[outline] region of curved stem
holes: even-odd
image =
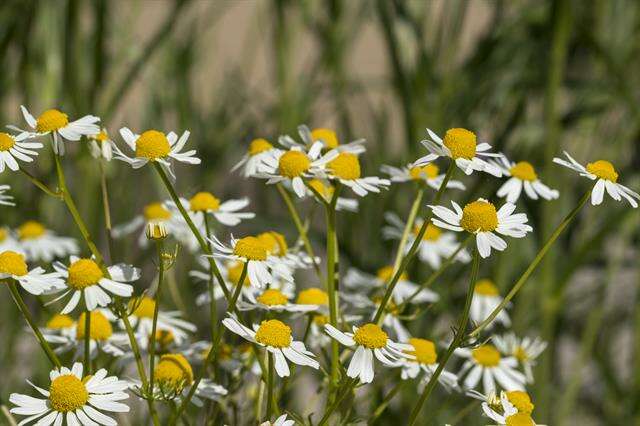
[[[157,323],[159,310],[159,306],[161,301],[162,290],[162,286],[164,278],[164,271],[163,250],[164,248],[162,240],[156,240],[156,244],[158,264],[158,284],[154,299],[155,304],[154,309],[151,334],[149,338],[149,395],[154,396],[154,392],[155,370],[154,372],[156,343]],[[152,397],[149,402],[153,405],[153,397]]]
[[[399,268],[404,252],[405,247],[410,233],[413,228],[415,221],[417,215],[420,210],[422,200],[424,195],[425,189],[424,184],[420,184],[419,188],[417,192],[403,231],[401,238],[399,242],[397,251],[393,266],[393,270],[394,272]]]
[[[48,195],[52,196],[56,198],[62,199],[62,193],[58,191],[52,191],[49,187],[34,176],[21,167],[18,169],[37,187]]]

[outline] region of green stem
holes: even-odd
[[[103,209],[108,247],[109,258],[112,263],[113,261],[113,256],[114,252],[113,243],[113,239],[111,234],[112,226],[110,211],[110,204],[108,192],[107,179],[103,160],[101,158],[99,162],[101,178],[101,192],[103,205]]]
[[[267,351],[268,364],[267,369],[267,403],[266,416],[265,421],[269,421],[271,418],[273,410],[274,381],[274,362],[273,355]]]
[[[335,410],[339,407],[341,403],[356,385],[357,383],[357,379],[350,378],[344,385],[343,391],[338,396],[331,404],[324,414],[317,426],[324,426],[328,421]]]
[[[393,388],[389,391],[380,404],[375,410],[373,414],[366,423],[369,425],[373,425],[380,416],[386,409],[392,400],[399,392],[402,388],[407,382],[406,380],[401,380],[398,378],[396,378],[396,383]]]
[[[394,273],[399,267],[403,257],[405,247],[409,236],[413,228],[417,214],[420,210],[421,204],[425,191],[425,185],[421,182],[412,206],[399,243],[393,266]]]
[[[85,310],[85,324],[84,347],[84,370],[85,374],[90,375],[91,373],[90,343],[91,339],[91,311]],[[83,299],[85,295],[85,291],[83,289]],[[86,305],[86,299],[85,302]]]
[[[154,299],[155,304],[154,309],[151,334],[149,337],[149,394],[154,396],[155,370],[154,372],[155,360],[156,338],[158,316],[162,293],[162,286],[164,279],[164,268],[163,251],[164,247],[163,242],[160,238],[156,243],[158,266],[158,283]],[[151,403],[153,404],[153,398],[150,399]]]
[[[19,169],[33,184],[44,192],[48,195],[58,198],[62,199],[62,195],[60,192],[51,190],[49,187],[34,176],[21,167]]]
[[[454,352],[461,344],[465,335],[475,286],[477,279],[479,267],[479,254],[477,249],[474,249],[470,278],[464,307],[458,323],[454,338],[447,350],[443,358],[439,361],[438,366],[426,386],[416,405],[412,411],[409,420],[408,425],[414,425],[424,404],[437,384],[438,380],[448,361]]]
[[[326,206],[327,238],[327,271],[326,275],[327,283],[327,291],[329,298],[329,321],[332,326],[337,327],[338,315],[338,295],[336,289],[336,272],[336,263],[337,255],[336,212],[335,208],[341,187],[339,183],[334,192],[331,203]],[[338,384],[339,367],[339,349],[338,342],[332,338],[331,377],[332,388]]]
[[[217,305],[215,297],[215,287],[214,272],[210,267],[209,272],[209,279],[208,286],[210,297],[210,316],[211,336],[211,340],[214,341],[217,333],[218,324],[217,317]],[[211,251],[211,245],[210,240],[211,236],[210,223],[208,215],[206,211],[202,212],[204,220],[206,236],[207,236],[207,244],[210,251]]]

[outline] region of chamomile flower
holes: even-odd
[[[17,130],[21,132],[16,138],[21,140],[52,134],[53,138],[53,149],[56,154],[64,156],[65,148],[63,141],[65,139],[69,141],[79,141],[82,136],[88,136],[97,134],[100,130],[99,126],[96,124],[100,121],[99,117],[88,115],[84,116],[77,120],[69,122],[68,115],[56,109],[50,109],[43,112],[37,119],[33,117],[25,107],[21,106],[22,113],[26,122],[34,131],[28,131],[20,129],[14,126],[9,126],[12,130]]]
[[[129,148],[134,152],[134,156],[130,157],[125,154],[114,143],[115,158],[129,164],[132,168],[137,169],[142,167],[151,162],[158,162],[174,177],[171,165],[171,160],[194,165],[200,164],[201,160],[195,156],[196,150],[182,151],[189,137],[190,132],[186,131],[179,137],[173,132],[166,134],[157,130],[148,130],[139,135],[134,133],[129,129],[125,127],[119,130],[122,137]]]
[[[235,226],[245,219],[251,219],[255,217],[255,213],[249,212],[241,212],[249,203],[248,198],[227,200],[222,202],[212,194],[208,192],[199,192],[192,197],[188,203],[190,211],[195,213],[210,214],[220,223],[227,226]]]
[[[396,367],[400,366],[403,358],[410,359],[416,358],[407,352],[413,349],[411,345],[393,342],[388,336],[378,325],[372,323],[368,323],[360,327],[353,327],[353,333],[343,332],[329,324],[325,324],[325,331],[333,338],[342,344],[350,348],[356,348],[347,370],[347,376],[354,378],[359,378],[362,383],[372,383],[374,376],[374,364],[373,357],[377,358],[380,362],[387,366]]]
[[[238,301],[238,309],[245,311],[259,309],[269,311],[279,312],[302,313],[306,312],[317,311],[320,306],[308,304],[301,304],[291,303],[288,297],[279,290],[272,288],[263,290],[259,295],[255,296],[252,294],[249,296],[247,301]]]
[[[454,353],[459,356],[466,359],[458,375],[460,378],[465,377],[463,383],[464,388],[471,389],[475,388],[482,379],[483,390],[485,394],[496,393],[496,382],[503,389],[508,391],[517,390],[524,390],[524,385],[526,381],[526,376],[517,370],[518,361],[513,357],[502,357],[497,349],[492,344],[484,344],[473,349],[463,348],[456,349]]]
[[[384,288],[390,281],[393,276],[393,266],[386,266],[379,269],[375,275],[367,274],[354,268],[349,268],[343,280],[344,286],[351,289],[366,288]],[[419,285],[409,280],[408,275],[403,272],[400,277],[392,294],[393,298],[396,303],[402,303],[416,293],[412,300],[413,303],[432,303],[439,300],[438,294],[428,289],[420,289]]]
[[[547,343],[538,337],[534,338],[526,337],[522,338],[518,338],[514,333],[510,332],[502,336],[494,336],[492,340],[496,347],[504,355],[515,357],[523,368],[526,376],[528,383],[533,383],[533,368],[536,364],[536,358],[547,348]]]
[[[381,171],[389,175],[391,182],[396,182],[398,183],[410,181],[424,182],[431,188],[435,190],[439,190],[445,178],[445,174],[440,174],[440,169],[435,163],[428,163],[422,166],[417,166],[410,164],[402,168],[398,168],[387,165],[381,165]],[[447,188],[454,189],[465,190],[466,188],[462,182],[455,180],[450,180],[447,184]]]
[[[225,262],[216,262],[219,270],[228,288],[234,288],[239,282],[244,267],[244,263],[240,261],[227,261]],[[193,270],[189,272],[189,276],[203,283],[208,283],[211,278],[209,270],[210,268],[209,262],[203,258],[199,258],[198,262],[205,271],[197,270]],[[244,278],[243,288],[239,296],[239,300],[245,299],[255,294],[259,289],[251,284],[249,277]],[[196,297],[196,304],[200,306],[211,302],[211,293],[208,289]],[[217,300],[224,298],[225,294],[219,285],[214,285],[214,299]],[[280,285],[280,280],[275,283],[270,285],[270,288],[276,288],[282,291],[289,297],[294,293],[289,290],[284,290]]]
[[[387,189],[391,182],[387,179],[383,179],[375,176],[366,177],[362,177],[361,168],[358,156],[353,152],[346,151],[340,153],[333,159],[327,162],[323,171],[324,176],[332,180],[336,180],[352,189],[358,196],[363,197],[370,193],[379,193],[381,189]]]
[[[39,387],[28,382],[44,398],[35,398],[27,395],[14,393],[9,396],[10,402],[16,406],[9,411],[14,414],[29,416],[21,421],[20,425],[36,422],[38,426],[61,425],[66,421],[66,425],[93,425],[98,424],[112,426],[118,425],[116,421],[102,412],[120,413],[129,412],[129,408],[126,404],[119,402],[128,398],[126,391],[129,386],[127,382],[119,380],[116,376],[107,376],[107,369],[100,369],[92,375],[83,376],[83,367],[81,363],[75,363],[71,369],[64,367],[52,370],[49,375],[51,382],[48,390]]]
[[[53,266],[56,271],[62,274],[66,281],[66,286],[50,293],[63,293],[54,300],[59,300],[71,294],[70,299],[60,313],[66,314],[74,310],[83,296],[86,310],[92,311],[98,307],[106,307],[112,300],[111,295],[123,297],[129,297],[133,292],[133,286],[127,283],[138,280],[141,275],[141,270],[130,265],[120,264],[114,265],[107,268],[110,278],[105,277],[102,270],[94,260],[70,256],[68,267],[60,262],[55,262]]]
[[[89,141],[89,149],[92,156],[96,159],[102,159],[106,161],[111,161],[113,157],[113,145],[114,143],[109,136],[105,128],[101,128],[99,132],[88,137]]]
[[[488,400],[482,403],[482,408],[485,415],[495,421],[498,425],[507,426],[534,426],[536,425],[531,416],[534,407],[528,394],[522,391],[514,391],[506,392],[502,391],[499,398],[494,395]]]
[[[365,143],[365,139],[359,139],[345,144],[341,144],[335,131],[327,128],[316,128],[312,131],[305,124],[298,126],[298,133],[302,142],[298,142],[287,135],[280,136],[278,143],[288,149],[297,148],[295,149],[309,150],[320,142],[321,146],[321,150],[326,151],[335,150],[339,152],[346,151],[357,153],[361,153],[365,151],[363,144]]]
[[[241,168],[242,168],[242,175],[246,178],[255,176],[258,173],[267,172],[269,169],[264,163],[265,158],[272,156],[277,156],[282,150],[276,148],[269,142],[265,139],[260,138],[252,140],[248,150],[238,163],[231,169],[232,172]]]
[[[501,168],[502,172],[505,176],[510,177],[499,189],[497,193],[497,197],[506,197],[506,201],[515,205],[523,190],[528,197],[534,200],[541,198],[548,200],[556,199],[560,196],[558,191],[550,188],[541,182],[532,164],[526,161],[521,161],[517,163],[509,161],[506,157],[502,156],[495,161],[495,165]]]
[[[423,262],[427,263],[433,270],[439,269],[443,261],[455,253],[460,245],[456,238],[455,234],[443,230],[430,223],[429,223],[419,245],[417,254],[419,259]],[[387,239],[400,240],[404,232],[405,224],[395,213],[388,212],[383,216],[389,225],[382,228],[383,237]],[[423,224],[423,220],[418,218],[415,222],[414,226],[410,233],[405,246],[405,253],[409,251],[418,235]],[[469,262],[471,258],[467,250],[462,248],[456,256],[455,260],[465,263]]]
[[[29,142],[25,140],[29,137],[26,133],[15,136],[8,133],[0,132],[0,174],[7,168],[13,171],[17,171],[19,169],[18,160],[28,163],[33,162],[33,157],[37,157],[38,153],[35,149],[39,149],[43,147],[42,143],[36,142]]]
[[[470,308],[470,317],[473,322],[480,323],[487,319],[492,312],[496,308],[502,303],[503,299],[500,295],[499,290],[491,280],[483,279],[476,282],[473,296]],[[510,326],[511,322],[506,310],[503,309],[489,325],[491,326],[499,322],[506,327]]]
[[[170,332],[173,340],[179,345],[183,343],[187,339],[188,334],[196,331],[196,326],[188,321],[181,319],[179,311],[168,311],[158,310],[157,330]],[[130,306],[133,310],[129,318],[132,325],[146,338],[151,337],[153,326],[153,315],[157,301],[147,296],[141,297],[130,302]]]
[[[430,154],[419,159],[412,166],[423,166],[440,157],[448,157],[454,160],[456,164],[465,174],[469,175],[476,171],[483,171],[497,177],[501,177],[502,173],[500,168],[481,157],[500,157],[502,154],[486,152],[492,148],[488,143],[482,143],[478,144],[476,136],[473,132],[463,128],[453,128],[446,131],[444,140],[428,128],[427,131],[430,139],[423,140],[421,143],[429,150]]]
[[[308,187],[313,188],[314,192],[307,188],[307,196],[315,199],[316,193],[320,195],[325,202],[330,203],[332,199],[335,189],[332,185],[327,183],[322,179],[313,179],[307,182]],[[336,201],[336,210],[341,211],[356,212],[358,211],[359,203],[357,199],[339,197]]]
[[[277,418],[274,422],[266,421],[260,424],[259,426],[294,426],[296,421],[292,420],[287,420],[287,414],[285,413]]]
[[[401,377],[403,380],[414,379],[424,372],[423,382],[430,380],[438,367],[436,346],[434,342],[426,339],[416,338],[410,338],[407,343],[412,346],[411,350],[405,351],[416,358],[412,359],[401,359],[402,365]],[[442,384],[446,389],[458,388],[458,379],[456,375],[450,372],[443,370],[438,378],[438,382]]]
[[[235,316],[230,315],[222,321],[225,327],[249,341],[264,347],[274,356],[276,373],[281,377],[286,377],[290,375],[290,370],[287,361],[288,360],[298,365],[307,366],[315,369],[319,369],[319,363],[314,359],[315,355],[307,350],[303,342],[293,340],[291,328],[281,321],[274,319],[262,321],[261,325],[254,324],[253,330],[241,324]]]
[[[50,273],[45,273],[44,269],[40,267],[29,270],[23,254],[12,251],[4,251],[0,253],[0,280],[10,278],[18,282],[25,291],[35,295],[40,295],[49,291],[66,287],[61,273],[56,272]]]
[[[640,194],[621,184],[617,183],[619,175],[611,162],[604,160],[598,160],[592,163],[588,163],[586,167],[580,164],[565,151],[564,153],[569,161],[559,158],[553,158],[554,162],[578,172],[580,175],[596,181],[595,185],[591,193],[591,201],[592,205],[601,205],[605,191],[615,200],[620,201],[624,196],[633,208],[638,208],[638,202],[635,200],[640,200]]]
[[[6,193],[11,189],[9,185],[0,185],[0,205],[11,206],[15,206],[15,204],[13,201],[13,196],[12,196]]]
[[[291,273],[296,269],[304,269],[308,268],[313,264],[313,260],[303,251],[301,243],[293,247],[289,247],[284,235],[275,231],[268,231],[256,235],[256,238],[262,242],[266,248],[269,257],[273,258],[275,264],[281,264],[289,268]],[[318,257],[315,262],[319,262]]]
[[[54,314],[46,323],[42,330],[44,335],[69,335],[75,332],[76,324],[74,320],[71,316],[64,314]]]
[[[429,206],[436,217],[432,219],[433,224],[440,228],[450,229],[457,232],[466,231],[475,235],[478,251],[481,257],[486,258],[491,254],[491,249],[502,251],[507,248],[507,243],[493,232],[516,238],[523,238],[527,233],[533,231],[532,227],[526,224],[528,219],[525,213],[512,214],[516,208],[514,204],[506,203],[497,211],[493,204],[484,199],[480,198],[466,205],[463,210],[456,202],[452,201],[454,211],[441,206]]]
[[[42,224],[36,221],[27,221],[17,228],[17,234],[21,250],[25,252],[27,260],[31,262],[50,262],[56,258],[61,258],[70,255],[78,254],[79,250],[76,240],[72,238],[57,236],[53,231],[49,230]]]

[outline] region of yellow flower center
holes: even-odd
[[[288,303],[288,298],[280,291],[276,289],[266,289],[262,294],[257,297],[257,301],[265,305],[270,306],[284,305]]]
[[[507,398],[513,405],[520,413],[531,414],[534,408],[534,405],[531,401],[530,396],[526,392],[522,391],[507,391],[506,394]]]
[[[306,305],[328,305],[329,300],[328,295],[325,291],[314,287],[315,288],[310,288],[300,291],[296,303]]]
[[[321,180],[317,179],[312,180],[307,183],[318,193],[323,197],[329,201],[333,195],[334,189],[331,185],[325,185]]]
[[[472,350],[472,355],[476,362],[481,365],[485,367],[494,367],[498,365],[500,361],[501,357],[497,349],[491,345],[486,344],[480,346],[477,348]]]
[[[57,330],[70,327],[74,325],[74,321],[70,316],[62,314],[55,314],[46,324],[46,328],[50,329]]]
[[[447,130],[443,142],[443,143],[449,150],[453,159],[463,158],[469,160],[475,157],[477,142],[475,133],[463,128],[454,128]]]
[[[592,163],[588,163],[586,167],[587,171],[592,174],[602,179],[608,180],[613,182],[617,182],[619,176],[614,167],[613,164],[608,161],[604,160],[599,160]]]
[[[514,351],[513,355],[516,359],[522,363],[526,362],[529,358],[528,354],[522,346],[518,346]]]
[[[109,140],[109,137],[106,131],[105,130],[101,130],[97,135],[93,136],[93,139],[98,142],[102,142],[101,143],[106,141]]]
[[[235,255],[245,258],[248,260],[263,261],[267,259],[267,249],[262,241],[255,237],[248,236],[237,241],[233,251]]]
[[[316,315],[313,317],[313,321],[318,327],[322,327],[328,323],[329,323],[329,317],[326,315]]]
[[[10,135],[6,133],[2,132],[0,132],[0,152],[4,151],[8,151],[15,145],[15,141],[13,137]]]
[[[36,221],[27,221],[18,228],[18,236],[21,240],[34,239],[38,238],[45,234],[46,228],[40,223]]]
[[[14,276],[23,276],[28,273],[28,269],[23,255],[19,253],[11,251],[5,251],[0,254],[0,273],[4,274],[8,274]]]
[[[409,172],[412,179],[414,180],[431,179],[436,178],[439,174],[439,167],[432,163],[426,165],[421,167],[420,166],[412,167]]]
[[[208,192],[199,192],[193,196],[190,200],[190,209],[193,211],[218,211],[220,204],[220,200],[212,194]]]
[[[423,241],[438,241],[442,233],[440,229],[431,223],[428,223],[427,227],[423,236]],[[421,228],[421,225],[415,225],[412,233],[416,236],[418,235]]]
[[[254,156],[258,154],[269,150],[273,148],[273,145],[266,140],[262,138],[258,138],[253,140],[250,144],[248,151],[249,156]]]
[[[244,262],[232,262],[227,262],[227,276],[229,281],[236,285],[239,283],[244,266]],[[246,276],[243,285],[248,288],[251,284],[248,276]]]
[[[171,148],[168,140],[164,133],[154,130],[148,130],[141,134],[135,142],[136,150],[135,148],[136,157],[145,158],[151,160],[151,161],[166,157],[170,152]]]
[[[288,246],[284,235],[274,231],[270,231],[258,235],[257,237],[264,245],[266,247],[269,254],[281,257],[285,255],[288,250]]]
[[[423,364],[430,365],[437,363],[437,356],[435,344],[429,340],[418,338],[410,338],[408,343],[414,347],[414,351],[407,351],[405,352],[416,357],[416,361]]]
[[[288,151],[281,156],[279,160],[279,173],[280,175],[291,179],[300,176],[310,168],[311,161],[305,153],[298,151]]]
[[[169,330],[157,330],[155,335],[155,339],[156,345],[158,345],[165,348],[174,342],[175,338],[173,333]]]
[[[357,329],[353,338],[357,344],[370,349],[379,349],[385,347],[389,336],[377,325],[372,323],[368,323]]]
[[[496,285],[490,280],[486,279],[481,280],[477,281],[475,287],[474,292],[480,295],[487,296],[495,296],[499,295],[499,291]]]
[[[325,128],[317,128],[312,131],[311,134],[313,141],[321,140],[327,148],[332,149],[336,148],[339,144],[338,139],[336,134],[333,130]]]
[[[104,341],[108,340],[113,335],[113,329],[111,324],[105,315],[98,311],[92,311],[90,314],[90,332],[89,336],[91,340]],[[86,329],[85,325],[86,313],[82,313],[78,319],[76,326],[76,340],[83,340],[86,335]]]
[[[393,277],[394,270],[393,266],[385,266],[379,269],[378,269],[376,274],[378,279],[386,283],[388,283]],[[400,275],[399,281],[407,281],[408,279],[408,275],[404,272]]]
[[[348,180],[353,180],[361,178],[361,170],[359,160],[356,154],[342,152],[335,159],[327,163],[327,168],[331,171],[333,175],[341,179]]]
[[[166,354],[161,356],[160,360],[155,368],[154,373],[155,378],[160,387],[165,389],[169,389],[175,392],[180,392],[186,386],[191,384],[194,379],[193,370],[187,359],[181,354]]]
[[[90,286],[96,285],[104,276],[99,266],[91,259],[80,259],[71,264],[68,270],[68,277],[67,281],[70,286],[77,290],[81,290]]]
[[[137,300],[132,300],[131,304],[136,307],[132,314],[139,318],[153,318],[154,313],[155,309],[156,303],[153,299],[149,297],[144,296]]]
[[[4,241],[7,238],[8,234],[7,230],[3,228],[0,228],[0,242]]]
[[[519,161],[515,166],[511,167],[510,172],[512,176],[524,181],[533,181],[537,180],[537,175],[535,170],[531,163],[524,161]]]
[[[498,220],[496,208],[492,203],[485,201],[479,200],[470,203],[465,206],[463,210],[463,215],[460,224],[461,227],[471,233],[480,232],[490,232],[495,230],[498,225]]]
[[[516,413],[506,418],[506,426],[534,426],[534,423],[530,415],[525,413]]]
[[[55,109],[51,109],[42,113],[38,118],[36,122],[36,131],[39,133],[44,133],[54,131],[66,127],[69,123],[67,115]]]
[[[291,328],[279,320],[272,319],[263,321],[256,332],[256,336],[255,337],[256,341],[267,346],[279,348],[289,347],[292,339],[291,334]]]
[[[143,214],[147,221],[163,221],[167,220],[171,218],[171,212],[164,207],[163,207],[161,203],[152,203],[144,207]]]
[[[89,398],[89,394],[83,382],[74,375],[70,374],[59,376],[52,381],[49,391],[49,401],[52,409],[58,412],[64,413],[74,411],[84,406],[87,402]]]

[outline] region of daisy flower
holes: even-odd
[[[484,344],[474,349],[462,348],[457,348],[454,353],[459,356],[466,359],[461,370],[457,376],[461,378],[466,376],[463,382],[464,388],[471,389],[475,388],[482,379],[484,394],[496,393],[496,382],[503,389],[508,391],[517,390],[524,390],[524,385],[527,379],[522,373],[517,370],[518,361],[513,357],[502,357],[497,349],[492,344]]]
[[[70,264],[68,267],[60,262],[55,262],[53,265],[55,270],[60,273],[66,280],[66,286],[60,289],[56,289],[53,293],[63,293],[54,300],[59,300],[71,294],[69,301],[62,310],[61,314],[66,314],[74,310],[83,295],[86,310],[92,311],[98,307],[106,307],[112,300],[110,294],[122,297],[130,297],[133,292],[133,286],[127,283],[138,280],[141,275],[140,269],[124,264],[119,264],[108,267],[107,269],[111,278],[106,278],[95,260],[79,258],[71,256],[69,260]]]
[[[433,224],[440,228],[450,229],[457,232],[466,231],[475,235],[477,247],[481,257],[486,258],[491,254],[491,248],[501,251],[507,248],[507,243],[493,232],[516,238],[523,238],[527,233],[533,230],[531,226],[527,225],[528,219],[525,213],[512,214],[516,208],[514,204],[506,203],[497,211],[493,204],[484,199],[480,198],[466,205],[463,210],[457,203],[451,201],[455,211],[439,206],[429,206],[436,217],[432,219]]]
[[[389,339],[387,334],[377,325],[372,323],[368,323],[360,327],[353,327],[353,333],[343,332],[329,324],[325,324],[325,331],[333,338],[342,344],[355,350],[347,370],[347,376],[354,378],[359,378],[362,383],[371,383],[374,377],[373,356],[385,365],[393,367],[397,367],[401,365],[401,359],[406,358],[411,359],[415,357],[405,352],[414,349],[411,345],[393,342]]]
[[[510,177],[498,190],[497,196],[502,198],[506,197],[506,201],[514,205],[519,198],[523,189],[527,196],[534,200],[541,198],[548,200],[556,199],[560,196],[558,191],[550,188],[541,182],[532,164],[526,161],[521,161],[517,163],[511,162],[504,155],[495,161],[495,165],[499,167],[505,176]]]
[[[18,160],[28,163],[33,162],[33,157],[37,157],[38,153],[35,149],[39,149],[44,146],[38,142],[27,142],[29,135],[24,133],[17,136],[2,132],[0,132],[0,174],[4,171],[6,167],[13,171],[17,171],[19,169]]]
[[[502,336],[494,336],[492,340],[495,345],[502,354],[515,357],[524,369],[528,384],[533,382],[533,368],[536,364],[536,358],[547,348],[547,343],[538,337],[532,339],[528,337],[519,338],[513,333],[508,333]]]
[[[495,421],[498,425],[511,426],[534,426],[536,425],[531,416],[534,407],[528,394],[522,391],[514,391],[506,392],[502,391],[499,398],[494,395],[489,398],[489,400],[482,403],[482,408],[485,415]]]
[[[11,189],[9,185],[0,185],[0,205],[11,206],[15,206],[15,204],[13,201],[13,196],[5,193]]]
[[[439,269],[443,261],[453,255],[460,246],[460,242],[457,241],[455,234],[444,231],[431,223],[429,223],[419,245],[417,254],[419,259],[423,262],[427,263],[433,270]],[[404,232],[405,224],[395,213],[388,212],[383,216],[389,225],[382,228],[383,237],[387,239],[400,240]],[[410,233],[405,246],[405,254],[409,251],[418,235],[423,224],[423,220],[418,218],[415,222],[414,226]],[[471,258],[467,250],[462,248],[456,256],[455,260],[465,263],[469,262]]]
[[[48,263],[55,259],[71,255],[77,254],[79,250],[76,240],[72,238],[57,236],[53,231],[49,230],[42,224],[36,221],[27,221],[20,226],[17,230],[17,234],[21,250],[25,252],[28,261],[35,262],[43,262]]]
[[[266,348],[274,357],[276,373],[281,377],[286,377],[290,375],[290,370],[287,361],[288,360],[298,365],[307,366],[315,369],[319,369],[319,363],[314,359],[315,355],[307,350],[303,342],[293,340],[291,328],[281,321],[274,319],[262,321],[260,325],[254,324],[253,330],[241,324],[235,316],[230,315],[222,321],[225,327],[249,341],[257,344]]]
[[[315,199],[316,193],[321,195],[325,202],[330,203],[333,197],[335,190],[335,188],[321,179],[313,179],[307,182],[308,187],[313,188],[314,192],[310,189],[307,189],[307,196]],[[339,197],[336,201],[336,210],[341,211],[356,212],[358,211],[359,203],[357,199]]]
[[[554,162],[578,172],[580,175],[596,181],[595,185],[591,193],[591,201],[592,205],[601,205],[605,191],[615,200],[619,201],[624,197],[630,203],[633,208],[637,208],[639,203],[635,200],[640,200],[640,194],[621,184],[617,183],[619,175],[611,162],[604,160],[598,160],[592,163],[588,163],[586,167],[580,164],[565,151],[564,153],[569,161],[559,158],[553,158]]]
[[[268,256],[274,259],[274,263],[280,263],[286,266],[292,272],[296,269],[300,268],[304,269],[308,268],[313,264],[313,260],[302,250],[302,243],[290,248],[287,243],[286,239],[284,235],[275,231],[268,231],[257,235],[256,238],[262,242],[267,249]],[[316,262],[321,261],[317,257]]]
[[[268,157],[273,156],[277,156],[283,151],[275,147],[265,139],[259,137],[251,142],[247,151],[240,161],[231,169],[232,172],[239,169],[242,169],[242,175],[246,178],[255,176],[258,173],[267,172],[270,168],[264,164],[264,160]]]
[[[35,295],[40,295],[50,290],[60,289],[65,287],[64,281],[61,273],[56,272],[50,273],[45,273],[44,269],[40,267],[29,270],[23,254],[12,251],[4,251],[0,253],[0,280],[10,278],[18,282],[25,291]]]
[[[14,414],[30,416],[22,420],[20,424],[26,424],[37,421],[38,426],[61,425],[66,421],[66,425],[93,425],[97,424],[115,426],[117,422],[102,412],[129,412],[129,408],[126,404],[119,402],[128,398],[128,394],[124,392],[129,386],[127,382],[119,380],[116,376],[107,376],[107,369],[101,369],[89,376],[83,376],[83,367],[81,363],[75,363],[71,369],[64,367],[52,370],[49,375],[51,382],[48,390],[39,387],[28,382],[44,399],[16,393],[11,394],[9,400],[16,406],[9,411]]]
[[[26,122],[34,131],[23,130],[14,126],[8,126],[9,128],[22,132],[15,138],[21,140],[52,134],[53,138],[53,149],[56,154],[64,156],[65,148],[63,141],[65,139],[69,141],[79,141],[82,136],[86,136],[93,135],[99,132],[99,127],[96,123],[100,121],[99,117],[88,115],[84,116],[77,120],[69,122],[68,115],[56,109],[50,109],[43,112],[37,119],[33,117],[25,107],[21,106],[22,113]]]
[[[96,159],[103,159],[106,161],[111,161],[113,157],[113,147],[114,143],[109,136],[105,128],[101,128],[99,132],[88,136],[89,142],[89,149],[92,156]]]
[[[487,143],[482,143],[478,144],[475,133],[463,128],[453,128],[446,131],[445,135],[443,140],[431,130],[427,129],[430,138],[421,142],[431,153],[415,161],[412,166],[422,166],[440,157],[448,157],[454,160],[456,164],[465,174],[469,175],[475,171],[483,171],[497,177],[501,177],[502,173],[500,168],[481,157],[499,157],[503,154],[486,152],[492,147]]]
[[[208,214],[212,214],[215,219],[220,223],[227,226],[236,226],[244,219],[251,219],[255,217],[255,213],[249,212],[239,212],[249,204],[248,198],[227,200],[228,201],[222,202],[212,194],[208,192],[199,192],[192,197],[188,202],[189,210],[194,213],[201,212],[203,215]]]
[[[156,304],[155,300],[147,296],[143,296],[130,302],[130,308],[133,309],[129,319],[133,327],[146,338],[151,337],[153,326],[153,316]],[[173,340],[179,345],[183,343],[187,338],[188,334],[196,331],[196,326],[189,322],[180,318],[181,313],[178,311],[166,311],[158,310],[157,330],[170,332]]]
[[[287,414],[285,413],[277,418],[274,422],[266,421],[260,424],[260,426],[294,426],[296,421],[292,420],[287,420]]]
[[[361,197],[366,196],[369,192],[379,193],[381,189],[387,189],[391,182],[389,180],[380,178],[375,176],[365,177],[361,177],[361,168],[358,156],[353,152],[346,151],[340,153],[333,159],[327,162],[323,170],[323,174],[329,179],[336,180],[352,189],[355,193]]]
[[[340,144],[338,137],[335,131],[327,128],[317,128],[311,131],[305,124],[298,126],[298,133],[302,142],[301,144],[287,135],[280,136],[278,143],[288,149],[295,148],[308,150],[317,143],[321,143],[321,149],[327,151],[331,150],[344,151],[349,151],[357,153],[361,153],[365,151],[363,146],[365,139],[359,139],[346,144]]]
[[[487,279],[483,279],[476,282],[473,296],[470,308],[470,319],[476,323],[481,323],[488,318],[495,308],[501,304],[503,300],[496,285],[492,281]],[[505,310],[501,310],[494,320],[489,325],[500,323],[508,328],[511,324],[509,316]]]
[[[441,174],[438,166],[432,163],[428,163],[422,166],[417,166],[410,164],[402,168],[398,168],[388,165],[382,165],[380,170],[384,173],[389,175],[391,182],[396,182],[398,183],[410,181],[424,182],[431,188],[435,190],[439,190],[445,178],[445,174]],[[466,188],[462,182],[455,180],[450,180],[447,184],[447,188],[465,190]]]
[[[272,288],[265,289],[265,290],[255,298],[253,294],[249,296],[247,301],[238,301],[238,309],[245,311],[258,309],[277,312],[303,313],[318,310],[319,306],[308,304],[299,304],[291,303],[288,297],[279,290]]]
[[[175,177],[171,167],[171,160],[189,164],[200,164],[201,160],[195,156],[196,150],[182,151],[189,137],[190,131],[185,131],[179,138],[173,131],[165,135],[164,133],[156,130],[148,130],[139,135],[134,133],[129,129],[125,127],[120,129],[120,134],[129,148],[134,152],[134,156],[130,157],[126,155],[114,144],[115,158],[129,164],[135,169],[141,168],[150,162],[157,162],[163,166],[171,175]]]
[[[352,289],[363,288],[384,288],[393,276],[393,266],[386,266],[379,269],[375,276],[360,271],[355,268],[349,268],[343,280],[344,286]],[[405,301],[419,289],[419,285],[409,280],[408,275],[403,272],[398,281],[392,295],[395,302],[399,304]],[[438,294],[426,288],[421,290],[413,297],[412,302],[417,303],[432,303],[439,300]]]
[[[412,349],[406,352],[416,358],[413,359],[401,359],[402,365],[401,377],[403,380],[414,379],[424,372],[423,382],[429,381],[438,367],[436,345],[430,340],[418,338],[410,338],[407,343],[412,346]],[[456,375],[450,372],[443,370],[438,378],[439,382],[448,389],[458,388],[458,379]]]

